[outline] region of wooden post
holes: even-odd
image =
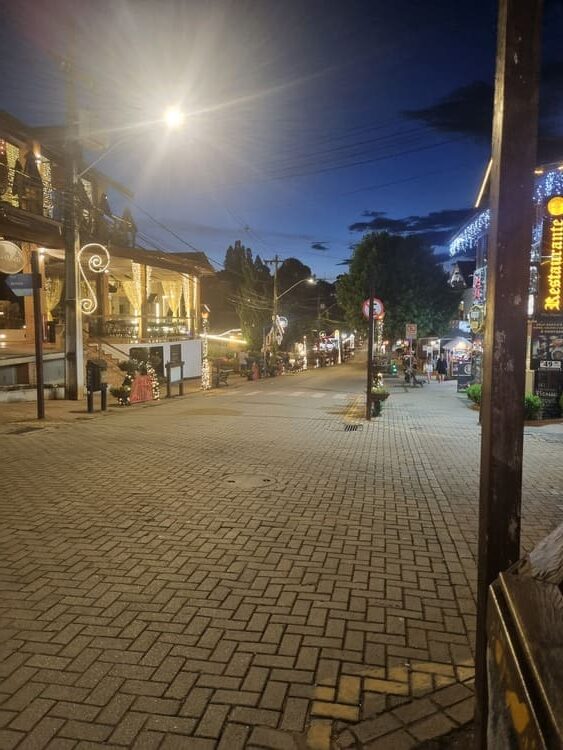
[[[41,276],[39,270],[39,265],[38,254],[35,249],[31,254],[31,261],[33,292],[33,306],[36,372],[37,396],[37,419],[45,419],[44,381],[43,360],[43,327],[41,303]]]
[[[371,421],[371,391],[373,383],[373,350],[374,328],[374,301],[375,291],[373,285],[370,289],[368,327],[368,352],[367,375],[366,400],[366,420]]]
[[[531,240],[532,236],[534,172],[536,153],[541,12],[542,0],[499,0],[499,14],[492,149],[491,208],[491,225],[489,237],[486,329],[481,412],[482,429],[479,522],[477,630],[476,642],[477,748],[485,748],[487,740],[487,659],[486,612],[488,587],[496,577],[519,558],[527,311]]]

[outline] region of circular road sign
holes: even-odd
[[[385,311],[383,303],[380,299],[374,297],[373,302],[373,313],[374,319],[378,320],[382,320],[385,315]],[[362,307],[362,311],[365,318],[369,320],[369,310],[370,300],[368,299],[363,302]]]
[[[24,257],[23,252],[20,247],[13,243],[8,241],[0,241],[0,272],[7,274],[16,274],[23,270],[24,264]]]

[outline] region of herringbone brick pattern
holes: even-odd
[[[343,432],[344,415],[308,400],[281,404],[264,386],[264,397],[245,401],[244,389],[195,397],[85,423],[48,427],[38,432],[1,436],[4,489],[0,538],[1,571],[2,661],[0,669],[0,748],[245,748],[325,747],[342,730],[441,688],[460,686],[472,674],[478,433],[475,416],[452,394],[393,394],[380,419],[354,433]],[[536,540],[562,520],[563,509],[554,502],[553,487],[563,487],[562,466],[555,460],[561,445],[527,437],[525,540]],[[344,367],[309,377],[350,379],[350,390],[361,388],[363,374]]]

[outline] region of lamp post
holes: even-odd
[[[272,335],[272,349],[274,352],[277,347],[276,331],[278,324],[278,304],[279,300],[298,286],[303,283],[307,283],[313,285],[317,283],[316,279],[313,277],[309,277],[301,279],[296,282],[291,286],[280,294],[277,294],[277,266],[276,264],[274,275],[273,313],[272,316],[272,327],[271,331]],[[267,261],[271,263],[276,261]]]
[[[80,241],[77,208],[77,186],[81,178],[109,153],[129,138],[120,139],[108,148],[88,166],[79,172],[80,154],[76,84],[76,73],[72,48],[64,65],[66,110],[66,131],[64,155],[65,187],[63,220],[65,297],[64,301],[65,317],[65,333],[64,337],[65,357],[65,387],[66,397],[71,400],[78,400],[83,396],[84,384],[84,357],[79,272]],[[169,107],[162,119],[170,130],[176,130],[183,124],[185,117],[178,107]]]

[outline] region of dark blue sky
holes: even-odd
[[[128,135],[98,167],[132,187],[137,203],[187,242],[221,263],[226,247],[238,238],[263,256],[297,256],[322,277],[333,278],[344,270],[338,263],[350,256],[350,245],[362,236],[348,227],[376,218],[381,222],[471,206],[489,155],[488,137],[431,128],[424,117],[404,114],[432,108],[455,90],[478,81],[492,83],[494,68],[496,2],[455,3],[450,0],[366,0],[255,0],[159,2],[28,2],[2,7],[0,40],[4,51],[0,107],[34,125],[61,122],[64,96],[55,58],[65,53],[70,18],[75,19],[78,63],[84,84],[95,83],[94,92],[83,90],[82,99],[99,113],[102,127],[109,130],[110,143]],[[169,250],[187,250],[182,242],[153,223],[133,205],[132,210],[148,246],[152,241]],[[189,116],[183,132],[170,137],[157,121],[166,105],[179,101]],[[487,106],[477,96],[476,119],[487,118]],[[552,2],[548,13],[561,21],[561,2]],[[550,30],[546,44],[554,47],[562,41]],[[443,227],[441,213],[426,228]]]

